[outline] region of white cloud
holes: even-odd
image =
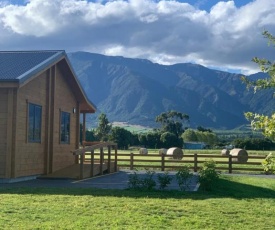
[[[254,56],[265,57],[273,60],[273,50],[266,45],[267,41],[262,37],[261,32],[266,29],[275,34],[275,0],[255,0],[239,8],[235,6],[234,1],[221,1],[214,5],[209,12],[200,10],[195,6],[178,1],[130,0],[105,1],[99,0],[91,2],[84,0],[29,0],[23,5],[12,5],[7,1],[0,3],[0,45],[2,50],[13,49],[64,49],[69,52],[80,50],[101,53],[109,55],[120,55],[128,57],[134,57],[147,58],[155,62],[170,64],[178,62],[193,62],[209,66],[218,66],[224,69],[238,69],[246,73],[259,70],[250,60]]]

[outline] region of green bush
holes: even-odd
[[[159,189],[163,190],[164,189],[171,183],[172,179],[168,174],[167,170],[164,174],[158,174],[158,177]]]
[[[213,160],[209,160],[209,161],[204,162],[202,169],[199,172],[199,181],[200,185],[203,190],[212,190],[215,184],[219,177],[219,174],[215,169],[216,164],[215,163]]]
[[[131,189],[137,189],[141,187],[142,182],[138,175],[137,176],[137,172],[135,170],[134,174],[129,175],[128,186]]]
[[[148,171],[150,170],[146,171],[146,175],[144,179],[141,180],[141,184],[143,189],[149,190],[153,190],[156,185],[156,183],[153,178],[153,177],[155,173],[154,171]]]
[[[265,173],[267,174],[271,174],[275,173],[275,158],[272,154],[271,152],[264,160],[262,163],[262,165],[264,168]]]
[[[150,170],[146,171],[146,175],[143,179],[139,176],[135,170],[134,174],[129,175],[128,188],[133,189],[138,189],[153,190],[156,185],[156,183],[153,178],[153,177],[155,173],[154,171],[148,171]]]
[[[176,179],[180,188],[183,191],[187,191],[185,190],[189,189],[189,184],[190,186],[191,179],[193,175],[189,170],[189,166],[183,166],[176,174]]]

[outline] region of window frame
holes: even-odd
[[[71,130],[71,114],[68,112],[64,111],[60,111],[60,144],[70,144]],[[67,131],[66,129],[67,126]]]
[[[30,143],[41,143],[42,137],[41,139],[42,129],[42,106],[34,103],[28,103],[27,122],[27,142]]]

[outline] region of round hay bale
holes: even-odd
[[[223,149],[221,152],[221,155],[224,156],[228,156],[230,153],[231,152],[227,149]]]
[[[166,155],[167,153],[167,149],[163,148],[162,148],[160,149],[159,150],[159,155],[163,155],[162,154]]]
[[[171,147],[173,148],[169,148],[167,151],[167,154],[165,155],[168,155],[172,157],[174,159],[182,159],[183,157],[183,150],[179,148],[175,147]]]
[[[147,155],[148,154],[148,150],[145,148],[140,148],[139,150],[139,154],[143,155]]]
[[[236,157],[232,158],[232,161],[240,163],[246,163],[248,159],[248,154],[246,150],[245,149],[241,149],[235,148],[231,150],[230,153],[231,156],[235,156]]]

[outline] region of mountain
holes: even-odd
[[[190,116],[190,125],[193,127],[200,125],[205,127],[231,129],[246,123],[243,113],[247,111],[263,112],[270,114],[275,106],[275,102],[272,90],[266,90],[255,94],[252,90],[248,91],[240,79],[240,75],[209,69],[200,65],[187,63],[171,65],[160,65],[144,59],[135,59],[120,57],[106,56],[98,54],[83,52],[68,53],[68,56],[74,69],[87,95],[96,105],[98,109],[98,113],[102,112],[106,113],[110,122],[118,121],[154,127],[156,126],[155,117],[164,111],[175,110],[186,113]],[[90,118],[90,122],[95,124],[97,116],[93,115]],[[265,76],[261,73],[251,76],[255,79]]]

